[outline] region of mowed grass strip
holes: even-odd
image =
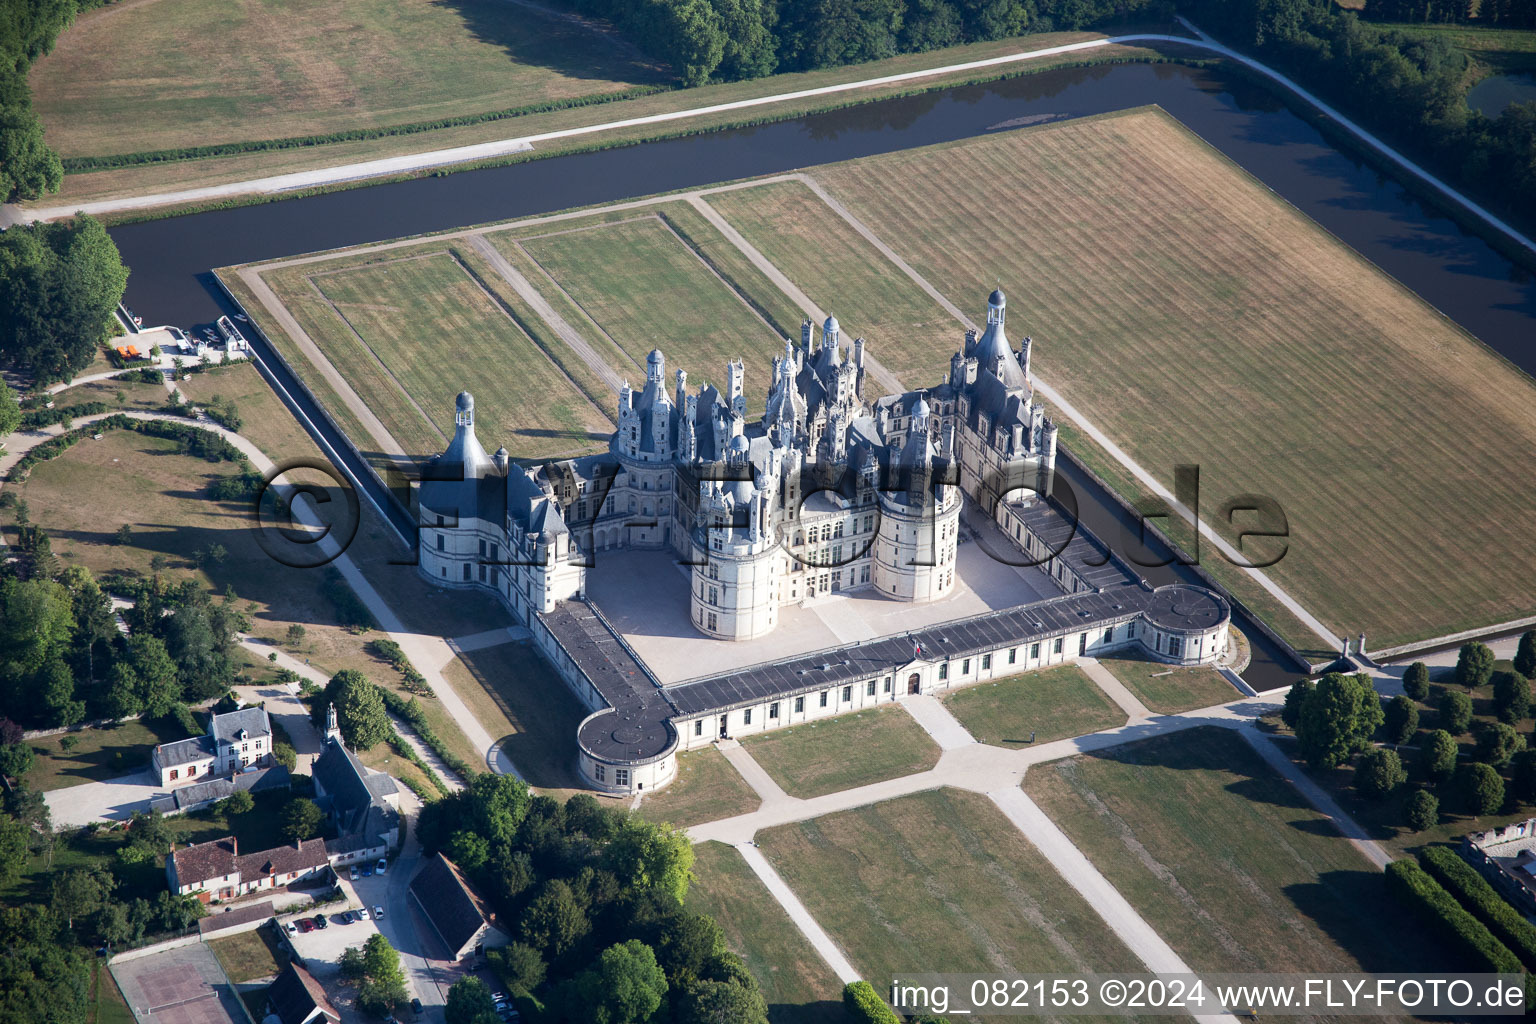
[[[729,947],[742,957],[757,980],[768,1004],[771,1024],[846,1024],[848,1019],[841,1005],[841,983],[736,850],[721,843],[709,842],[695,845],[694,880],[686,900],[687,909],[712,916],[722,929]]]
[[[1126,724],[1127,715],[1077,667],[1069,665],[1023,673],[993,682],[986,682],[958,689],[941,697],[947,708],[980,743],[1010,748],[1030,745],[1032,735],[1036,743],[1087,734]]]
[[[1131,657],[1100,657],[1099,662],[1127,687],[1151,711],[1162,714],[1175,714],[1195,709],[1208,707],[1238,699],[1242,694],[1214,669],[1207,666],[1193,667],[1173,666],[1147,659]]]
[[[963,346],[963,328],[800,181],[786,181],[710,194],[704,199],[820,307],[837,317],[845,345],[862,335],[869,353],[913,387],[937,385],[952,354]]]
[[[1446,970],[1458,963],[1387,891],[1384,877],[1234,731],[1202,727],[1028,770],[1023,787],[1151,925],[1195,971],[1320,972]]]
[[[1530,614],[1536,607],[1527,568],[1536,562],[1536,533],[1524,528],[1536,459],[1536,390],[1531,381],[1158,110],[1146,109],[880,156],[816,170],[816,177],[944,294],[963,306],[984,296],[1000,278],[1010,295],[1010,336],[1034,335],[1037,372],[1170,488],[1175,464],[1199,463],[1207,520],[1224,523],[1212,510],[1237,494],[1263,493],[1280,502],[1289,520],[1290,551],[1268,574],[1339,634],[1365,630],[1374,649]]]
[[[941,750],[911,717],[893,704],[838,716],[746,737],[741,741],[749,753],[790,796],[809,798],[929,770],[938,762]]]
[[[937,971],[957,973],[1139,971],[1140,962],[1036,849],[984,795],[943,788],[760,832],[757,843],[817,921],[847,952],[852,963],[880,991],[898,972]]]
[[[639,809],[640,814],[651,821],[668,823],[677,827],[686,827],[752,812],[761,805],[761,799],[718,750],[709,747],[677,754],[677,775],[664,789],[647,793]]]
[[[783,339],[658,216],[642,213],[633,219],[591,228],[557,229],[557,233],[521,238],[517,243],[643,372],[650,349],[661,347],[668,360],[667,389],[674,387],[670,374],[679,368],[688,372],[692,386],[708,382],[724,388],[727,361],[743,359],[749,410],[760,411],[771,379],[767,360],[783,351]],[[615,370],[630,372],[620,363]]]
[[[425,412],[443,436],[452,437],[455,394],[466,389],[476,394],[476,430],[489,451],[504,444],[515,458],[535,458],[589,450],[613,428],[604,413],[554,364],[467,272],[453,252],[442,252],[316,275],[312,281],[367,346],[353,344],[341,372],[349,376],[370,360],[382,366],[406,401]]]
[[[93,10],[62,34],[53,53],[39,61],[30,76],[34,104],[47,127],[48,141],[66,156],[126,153],[239,141],[269,139],[423,121],[620,91],[634,85],[662,82],[669,76],[614,37],[554,14],[517,4],[447,4],[424,0],[342,0],[327,4],[293,4],[277,0],[157,0]]]

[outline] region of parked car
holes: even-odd
[[[285,924],[286,931],[290,934],[298,934],[298,929],[294,922],[290,921]]]
[[[359,919],[363,921],[370,920],[370,916],[366,906],[356,911]]]
[[[349,873],[351,881],[356,881],[359,877],[359,871],[358,866],[355,864],[351,866]]]
[[[313,919],[315,927],[319,929],[324,929],[328,927],[328,921],[324,914],[317,914]]]
[[[362,868],[362,873],[364,877],[371,877],[373,873],[373,869],[371,865],[364,865]]]
[[[314,925],[311,920],[301,918],[296,922],[300,931],[306,933],[314,930]]]
[[[386,874],[387,870],[387,860],[382,857],[377,861],[376,870],[377,874],[382,875]]]
[[[375,919],[381,919],[385,915],[384,908],[380,905],[374,905],[373,911]]]
[[[423,1005],[420,999],[413,997],[410,1002],[413,1013],[420,1015],[423,1011]]]

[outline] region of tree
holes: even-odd
[[[1423,701],[1428,697],[1430,679],[1427,665],[1423,662],[1417,661],[1409,666],[1404,675],[1404,687],[1406,695],[1416,701]]]
[[[1479,725],[1476,735],[1476,746],[1474,756],[1476,760],[1496,767],[1504,765],[1518,751],[1524,749],[1525,741],[1510,725],[1500,722],[1486,722]]]
[[[326,705],[334,705],[344,740],[353,749],[363,751],[387,740],[393,730],[380,691],[359,670],[345,669],[333,676],[326,688],[324,698],[315,705],[319,715],[324,716]]]
[[[1470,763],[1459,767],[1455,781],[1462,807],[1467,813],[1478,816],[1495,813],[1502,807],[1505,795],[1503,780],[1493,768],[1483,763]]]
[[[223,809],[227,815],[238,815],[248,813],[254,808],[254,799],[251,793],[245,790],[241,790],[234,793],[223,801]]]
[[[1350,675],[1331,672],[1322,678],[1303,704],[1296,732],[1300,751],[1313,768],[1334,768],[1367,747],[1375,731],[1382,723],[1384,716],[1381,704],[1368,675],[1361,673]]]
[[[1522,633],[1513,662],[1514,669],[1522,675],[1529,679],[1536,678],[1536,628]]]
[[[1515,797],[1522,801],[1528,802],[1536,798],[1536,750],[1528,748],[1515,753],[1511,760],[1511,783]]]
[[[19,779],[30,771],[34,762],[34,752],[30,744],[22,741],[0,746],[0,774],[15,779]]]
[[[114,543],[120,546],[126,546],[132,544],[132,532],[131,527],[127,524],[122,524],[114,534]]]
[[[1406,821],[1409,828],[1416,832],[1423,832],[1439,823],[1439,802],[1434,795],[1423,789],[1416,789],[1406,803]]]
[[[513,992],[531,993],[543,983],[547,974],[547,966],[537,950],[526,943],[514,941],[503,947],[489,951],[488,956],[497,973]]]
[[[133,927],[130,921],[128,907],[118,902],[108,902],[98,910],[95,921],[96,932],[107,946],[121,945],[130,941],[133,935]]]
[[[582,972],[568,983],[566,999],[573,1018],[591,1024],[646,1024],[653,1019],[665,1000],[668,984],[651,948],[638,940],[630,939],[603,950],[594,968]]]
[[[284,813],[283,835],[290,841],[300,841],[314,838],[319,835],[324,824],[324,814],[312,800],[302,797],[295,797],[287,804]]]
[[[453,984],[448,993],[445,1014],[447,1024],[501,1024],[490,989],[477,977],[469,976]]]
[[[1387,797],[1406,781],[1407,775],[1396,752],[1385,748],[1372,748],[1361,757],[1354,776],[1354,785],[1367,799],[1380,800]]]
[[[590,923],[585,913],[568,884],[563,879],[551,879],[544,883],[539,893],[529,905],[522,918],[521,929],[524,941],[548,960],[558,959],[571,949],[590,929]]]
[[[1455,670],[1455,680],[1469,690],[1484,685],[1488,682],[1493,670],[1495,659],[1493,651],[1485,644],[1474,641],[1463,645],[1460,649]]]
[[[366,1011],[381,1016],[407,1001],[404,973],[400,965],[398,955],[384,935],[375,933],[365,942],[362,953],[364,979],[359,990],[358,1005]]]
[[[1311,680],[1302,677],[1296,681],[1288,691],[1281,712],[1282,720],[1287,727],[1293,730],[1297,729],[1303,709],[1313,690],[1313,684]]]
[[[1407,743],[1418,729],[1419,715],[1416,704],[1405,696],[1399,695],[1387,703],[1385,710],[1385,731],[1388,742],[1399,744]]]
[[[1455,740],[1450,733],[1442,729],[1429,733],[1419,748],[1419,769],[1424,778],[1433,782],[1442,782],[1450,778],[1456,769],[1458,750]]]
[[[53,878],[50,908],[65,920],[67,928],[73,929],[74,917],[90,915],[101,906],[116,884],[110,873],[98,866],[89,868],[79,868],[55,874]]]
[[[22,822],[5,815],[0,815],[0,884],[7,885],[19,878],[26,866],[28,855],[28,829]]]
[[[1473,708],[1470,696],[1465,692],[1443,689],[1439,701],[1439,725],[1454,736],[1466,733],[1472,720]]]
[[[114,329],[113,311],[122,296],[128,273],[110,236],[96,219],[84,215],[68,221],[14,227],[0,235],[0,357],[33,374],[39,384],[68,379],[89,364]]]
[[[296,647],[303,642],[306,632],[305,627],[297,623],[290,624],[286,632],[286,638],[289,645]]]
[[[1493,692],[1493,702],[1496,715],[1501,722],[1513,724],[1530,715],[1531,701],[1531,686],[1526,677],[1515,671],[1497,671],[1492,674]]]
[[[189,599],[164,620],[163,635],[166,650],[177,667],[185,696],[189,701],[207,700],[228,690],[234,675],[235,634],[249,624],[229,604],[214,604],[205,592],[194,591]]]
[[[668,826],[649,822],[636,816],[625,819],[608,845],[606,863],[626,890],[655,890],[671,895],[679,905],[683,902],[689,884],[694,856],[693,846],[686,833]]]
[[[4,383],[0,381],[0,437],[4,437],[12,433],[19,427],[21,419],[21,412],[17,396],[14,390]]]
[[[28,726],[45,727],[74,724],[84,716],[84,704],[74,700],[73,678],[64,660],[69,651],[74,622],[68,595],[62,586],[50,581],[0,580],[0,706],[8,717]]]
[[[684,994],[677,1019],[680,1024],[768,1024],[767,1002],[756,988],[726,982],[704,981],[691,988]]]

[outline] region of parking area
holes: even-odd
[[[347,898],[344,902],[333,903],[308,914],[298,915],[286,914],[279,917],[287,941],[316,977],[327,977],[339,973],[339,960],[348,947],[362,947],[378,930],[373,920],[370,906],[370,920],[348,921],[348,913],[364,907],[363,896],[355,891],[343,871],[340,887]],[[299,923],[301,918],[312,922],[318,915],[326,921],[325,927],[312,927],[307,930]]]

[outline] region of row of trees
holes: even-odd
[[[641,0],[635,4],[616,0],[561,0],[566,6],[613,21],[641,50],[672,65],[685,84],[753,78],[773,73],[829,67],[1031,32],[1082,28],[1105,22],[1141,17],[1166,19],[1172,12],[1171,0]]]
[[[70,379],[93,360],[101,345],[116,332],[112,313],[124,293],[128,272],[114,243],[100,222],[86,215],[66,221],[11,227],[0,234],[0,361],[33,377],[37,386]],[[0,152],[0,169],[8,164]]]
[[[501,919],[512,923],[514,942],[490,954],[493,965],[512,992],[540,1000],[550,1022],[633,1024],[729,1022],[736,1024],[766,1024],[766,1003],[743,962],[726,948],[721,930],[712,918],[684,910],[693,858],[693,848],[683,833],[600,805],[593,796],[580,794],[563,803],[544,796],[533,797],[524,783],[511,776],[478,774],[466,790],[425,806],[418,821],[418,836],[427,853],[442,851],[481,886]],[[449,1024],[477,1024],[484,1019],[485,999],[472,985],[450,998]]]
[[[1526,219],[1536,217],[1536,102],[1513,104],[1494,119],[1470,109],[1465,100],[1468,57],[1444,38],[1373,25],[1325,0],[1178,0],[1180,10],[1205,28],[1288,73],[1453,182],[1507,212]]]
[[[1479,24],[1526,29],[1536,28],[1536,0],[1480,0],[1476,4],[1471,0],[1366,0],[1361,16],[1372,20],[1398,22],[1464,24],[1476,19]]]

